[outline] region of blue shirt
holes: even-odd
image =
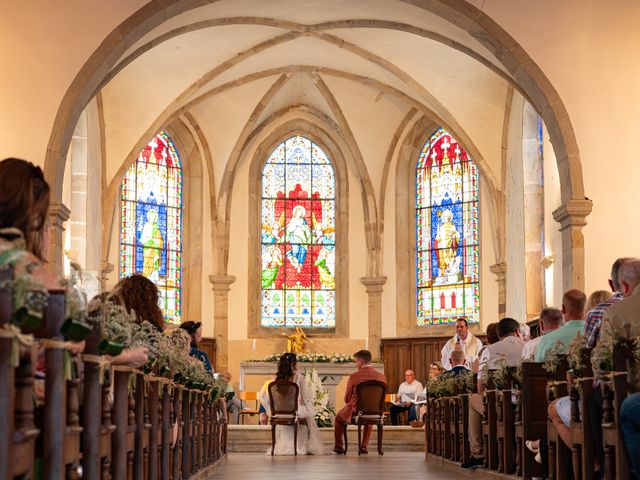
[[[212,366],[208,355],[204,352],[198,349],[192,345],[190,348],[190,356],[194,357],[203,362],[206,370],[211,374],[213,374]]]

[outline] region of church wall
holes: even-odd
[[[593,211],[586,219],[587,225],[583,230],[585,242],[585,287],[587,295],[597,289],[606,289],[612,262],[618,257],[640,255],[636,240],[640,234],[640,225],[637,214],[624,207],[633,205],[637,196],[637,180],[640,176],[640,163],[636,161],[637,120],[640,116],[640,64],[637,60],[640,53],[640,5],[630,0],[569,2],[493,0],[489,2],[475,1],[519,43],[543,71],[558,92],[567,110],[576,135],[584,177],[585,195],[593,201]],[[554,270],[562,267],[556,262]],[[539,35],[542,27],[545,35]]]
[[[2,108],[0,119],[0,158],[11,156],[27,159],[44,167],[44,158],[55,117],[63,97],[79,70],[108,34],[124,20],[147,2],[146,0],[116,0],[108,2],[108,9],[103,3],[72,0],[56,4],[54,9],[48,0],[38,0],[27,2],[13,2],[5,7],[0,18],[0,64],[6,67],[0,79],[0,104]]]

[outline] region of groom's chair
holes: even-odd
[[[375,380],[371,380],[356,385],[357,405],[356,412],[351,421],[358,426],[358,455],[363,454],[362,437],[362,426],[370,426],[377,425],[377,433],[378,451],[379,455],[383,455],[382,444],[384,417],[384,407],[386,388],[386,384]],[[345,445],[345,455],[347,448],[347,430],[345,425],[344,435]]]
[[[271,455],[273,455],[276,441],[276,425],[294,426],[294,455],[297,455],[297,439],[298,425],[307,425],[306,419],[300,419],[297,412],[298,406],[299,386],[294,382],[281,380],[277,380],[268,384],[268,391],[270,402],[271,414],[268,419],[272,429],[272,444]]]

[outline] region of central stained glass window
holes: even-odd
[[[269,156],[262,173],[261,234],[261,326],[269,327],[335,328],[336,295],[335,262],[336,255],[335,230],[335,179],[333,167],[327,156],[316,144],[301,136],[294,136],[279,145]]]
[[[164,313],[165,321],[176,324],[181,323],[182,235],[182,173],[180,159],[173,143],[165,132],[160,132],[140,153],[136,160],[126,173],[121,186],[121,209],[120,274],[121,278],[136,273],[144,275],[157,285],[160,293],[160,306]]]
[[[416,177],[416,212],[417,326],[455,323],[457,318],[464,317],[471,323],[479,322],[479,288],[478,175],[476,167],[467,153],[445,129],[438,129],[425,144],[417,162]]]

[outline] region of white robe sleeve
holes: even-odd
[[[445,343],[445,344],[442,350],[441,355],[441,361],[442,367],[446,370],[451,370],[450,358],[451,354],[450,340]]]

